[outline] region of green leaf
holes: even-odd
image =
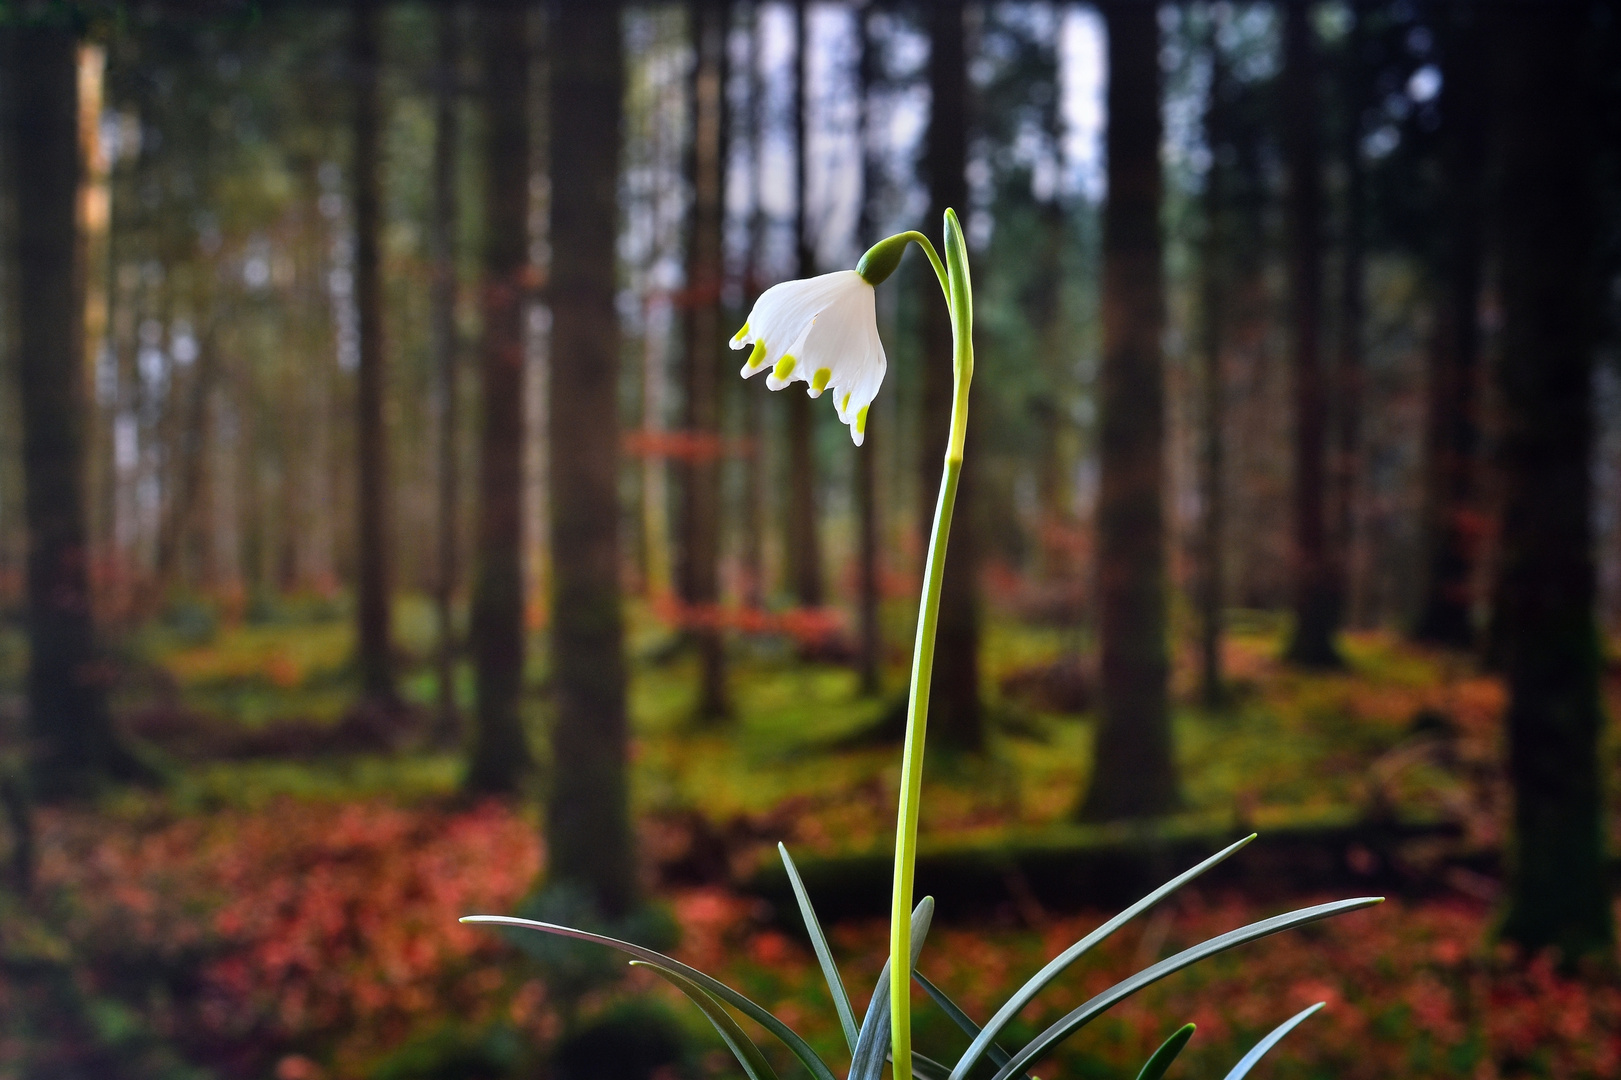
[[[817,1080],[838,1080],[829,1068],[803,1039],[762,1007],[708,975],[665,955],[635,944],[573,928],[510,916],[488,915],[463,916],[459,922],[508,926],[591,942],[612,948],[653,965],[665,967],[683,975],[758,1023],[781,1041],[801,1061]]]
[[[1106,939],[1132,919],[1148,910],[1185,885],[1233,855],[1256,838],[1253,833],[1206,859],[1137,901],[1052,960],[1010,997],[973,1040],[953,1070],[950,1080],[964,1080],[995,1037],[1018,1013],[1061,973],[1088,951]]]
[[[1301,925],[1382,902],[1383,897],[1363,897],[1319,905],[1272,917],[1234,930],[1182,951],[1143,970],[1097,995],[1054,1024],[1024,1047],[994,1075],[993,1080],[1008,1080],[1058,1043],[1124,998],[1178,970],[1233,947]]]
[[[776,1075],[762,1053],[716,998],[684,975],[664,966],[640,960],[632,960],[630,965],[649,967],[689,997],[712,1023],[723,1040],[742,1066],[750,1080],[776,1080]]]
[[[832,957],[830,949],[798,871],[785,845],[779,842],[779,852],[797,901],[816,956],[827,984],[845,1036],[848,1048],[853,1052],[857,1043],[858,1031],[848,993]]]
[[[1307,1018],[1325,1006],[1326,1002],[1318,1002],[1300,1012],[1276,1028],[1266,1036],[1241,1059],[1226,1076],[1225,1080],[1242,1080],[1262,1057],[1286,1035]]]
[[[913,977],[941,1010],[971,1038],[977,1037],[981,1029],[948,995],[919,972],[914,971]],[[999,1066],[1006,1063],[1010,1056],[1001,1046],[993,1042],[989,1044],[987,1052],[995,1064]],[[1026,1075],[1021,1075],[1020,1080],[1032,1080]]]
[[[891,1057],[891,1039],[890,986],[891,964],[887,959],[878,980],[852,1054],[852,1062],[849,1080],[880,1080],[883,1064]],[[934,906],[933,898],[925,896],[915,907],[911,920],[911,967],[915,968],[919,954],[931,923]]]
[[[1192,1023],[1188,1023],[1168,1038],[1151,1056],[1138,1074],[1137,1080],[1160,1080],[1194,1034],[1197,1026]]]

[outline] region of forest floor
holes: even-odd
[[[221,627],[205,608],[184,609],[124,641],[118,713],[163,765],[168,784],[38,814],[38,874],[30,897],[0,892],[0,1076],[415,1078],[501,1074],[585,1019],[623,1009],[627,984],[573,954],[517,953],[500,936],[456,924],[456,915],[517,908],[543,866],[537,798],[470,806],[456,795],[460,758],[353,718],[348,623],[335,606],[311,599]],[[1331,1007],[1291,1036],[1268,1064],[1276,1077],[1601,1077],[1621,1072],[1621,989],[1604,973],[1566,979],[1545,962],[1521,963],[1490,941],[1496,870],[1466,856],[1500,849],[1506,804],[1500,769],[1500,687],[1462,659],[1417,649],[1387,634],[1349,634],[1345,672],[1305,674],[1279,664],[1277,620],[1254,614],[1237,619],[1227,652],[1232,699],[1215,713],[1193,706],[1191,657],[1178,657],[1176,734],[1185,808],[1160,834],[1198,837],[1390,822],[1447,828],[1439,844],[1458,858],[1432,887],[1374,909],[1247,947],[1148,989],[1070,1041],[1041,1075],[1126,1077],[1179,1022],[1198,1021],[1184,1075],[1218,1075],[1270,1027],[1317,999]],[[633,616],[634,794],[649,885],[684,958],[757,998],[837,1062],[843,1041],[803,935],[749,887],[782,839],[804,860],[882,854],[893,830],[896,751],[867,737],[896,699],[862,699],[847,667],[800,662],[790,641],[755,640],[736,649],[733,719],[721,728],[692,722],[692,663],[651,617]],[[1120,834],[1072,821],[1090,765],[1086,678],[1064,663],[1077,646],[1073,634],[997,620],[986,637],[989,744],[984,756],[931,761],[922,826],[929,850],[1120,843]],[[981,1019],[1046,959],[1096,925],[1107,912],[1017,902],[974,923],[950,918],[947,898],[920,968]],[[1310,890],[1283,899],[1216,887],[1189,892],[1116,935],[1008,1028],[1014,1045],[1128,972],[1229,927],[1328,896]],[[859,1010],[885,951],[882,921],[855,917],[830,928]],[[433,695],[428,607],[407,601],[398,616],[406,695],[425,715]],[[679,1024],[684,1070],[708,1076],[736,1070],[700,1018],[653,992]],[[919,1043],[937,1059],[959,1044],[941,1015],[920,1004]],[[537,652],[531,669],[533,745],[544,749],[546,660]],[[20,684],[20,649],[0,641],[0,686]],[[1621,716],[1621,675],[1606,680],[1611,716]],[[905,675],[898,655],[888,678],[897,696]]]

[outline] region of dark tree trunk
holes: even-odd
[[[376,0],[356,0],[351,48],[351,77],[353,81],[353,172],[356,239],[355,290],[359,328],[359,359],[356,398],[357,494],[357,651],[365,706],[392,710],[398,705],[391,654],[391,540],[389,524],[389,461],[384,406],[386,376],[380,249],[382,226],[381,183],[380,8]]]
[[[483,421],[480,433],[477,569],[472,599],[470,630],[476,681],[475,724],[466,787],[473,792],[513,792],[530,763],[521,714],[525,648],[522,554],[522,515],[525,370],[523,323],[528,271],[529,147],[527,108],[529,96],[529,57],[526,4],[494,0],[480,11],[485,128],[485,230],[481,364]]]
[[[798,605],[809,608],[820,607],[824,601],[818,506],[819,487],[815,442],[815,415],[811,398],[796,385],[786,388],[788,458],[787,557],[790,578]],[[795,133],[797,278],[806,278],[817,274],[815,248],[808,216],[807,104],[805,93],[810,64],[805,0],[794,0],[795,50],[793,89],[791,105]]]
[[[1196,595],[1199,626],[1200,693],[1206,708],[1219,708],[1224,698],[1222,648],[1225,589],[1224,573],[1225,487],[1225,395],[1223,353],[1227,333],[1226,318],[1230,302],[1227,287],[1231,265],[1228,252],[1225,170],[1220,151],[1226,140],[1227,69],[1214,24],[1207,42],[1211,59],[1211,79],[1205,117],[1205,140],[1212,153],[1202,198],[1204,233],[1200,262],[1200,377],[1202,395],[1199,474],[1201,515],[1198,528],[1198,579]]]
[[[934,669],[930,692],[929,732],[934,742],[946,748],[974,752],[984,748],[984,720],[980,696],[977,525],[975,499],[977,471],[972,449],[964,457],[940,600]],[[939,240],[944,211],[950,207],[965,215],[968,199],[966,174],[969,112],[964,11],[962,0],[943,0],[929,8],[930,57],[927,65],[932,107],[925,141],[924,174],[930,190],[930,208],[924,228],[931,237]],[[929,530],[942,474],[944,452],[949,436],[953,375],[953,349],[949,316],[932,280],[925,281],[920,481],[922,529]],[[970,443],[977,424],[970,423]]]
[[[877,425],[869,422],[865,430],[863,446],[855,448],[854,473],[858,539],[858,618],[859,632],[857,666],[861,694],[874,697],[882,692],[883,646],[880,616],[881,592],[877,476],[878,446],[875,439]],[[872,151],[872,93],[876,57],[872,43],[868,8],[855,12],[858,55],[858,97],[861,168],[861,202],[857,230],[858,247],[876,242],[874,214],[879,172]]]
[[[1082,817],[1099,821],[1153,816],[1173,809],[1179,800],[1168,713],[1163,500],[1164,468],[1164,381],[1161,342],[1165,302],[1159,215],[1162,195],[1159,36],[1155,7],[1130,0],[1117,0],[1104,6],[1108,29],[1108,194],[1103,225],[1103,355],[1100,373],[1100,492],[1097,512],[1101,649],[1100,710],[1091,785],[1082,808]]]
[[[1322,297],[1322,232],[1323,200],[1320,151],[1317,51],[1308,0],[1290,0],[1285,9],[1283,36],[1282,125],[1288,180],[1286,211],[1289,239],[1290,323],[1295,384],[1294,525],[1293,550],[1294,625],[1288,659],[1304,666],[1333,667],[1342,663],[1334,640],[1339,618],[1339,591],[1328,533],[1326,512],[1328,412],[1320,352]]]
[[[1429,358],[1425,491],[1425,592],[1414,636],[1422,641],[1463,648],[1473,644],[1473,576],[1479,531],[1476,484],[1478,431],[1476,412],[1480,338],[1477,310],[1481,285],[1482,231],[1486,138],[1482,99],[1485,91],[1479,13],[1457,3],[1450,8],[1449,32],[1443,37],[1442,148],[1444,230],[1437,274],[1435,325]]]
[[[1582,954],[1607,955],[1612,939],[1610,878],[1605,853],[1600,741],[1603,719],[1598,690],[1599,651],[1594,616],[1594,572],[1590,514],[1596,214],[1591,120],[1595,113],[1581,63],[1588,33],[1582,5],[1503,6],[1493,45],[1501,159],[1495,213],[1501,248],[1502,331],[1497,374],[1501,410],[1501,601],[1511,775],[1515,796],[1513,859],[1503,935],[1532,949],[1555,945],[1569,961]]]
[[[1336,607],[1342,620],[1351,607],[1351,572],[1358,520],[1357,503],[1361,473],[1361,410],[1364,362],[1365,284],[1365,181],[1361,147],[1366,77],[1363,54],[1368,6],[1352,4],[1352,23],[1347,37],[1341,75],[1341,117],[1339,153],[1345,170],[1340,307],[1335,378],[1337,400],[1334,412],[1335,443],[1331,498],[1333,561],[1335,567]]]
[[[557,709],[553,729],[554,779],[547,812],[550,881],[582,886],[607,915],[623,914],[635,903],[636,890],[627,775],[628,732],[619,569],[617,481],[619,432],[617,395],[620,337],[616,308],[617,183],[622,116],[622,51],[618,3],[560,4],[555,10],[551,132],[553,161],[569,163],[553,177],[551,302],[554,311],[550,408],[553,580],[553,673]]]
[[[685,426],[700,442],[718,439],[720,428],[720,376],[728,358],[723,356],[722,293],[724,271],[725,175],[727,164],[726,56],[730,26],[730,4],[723,0],[693,0],[690,15],[697,62],[692,81],[694,129],[691,157],[694,198],[688,246]],[[691,633],[701,664],[696,719],[712,723],[729,715],[723,634],[714,618],[719,599],[720,468],[717,454],[695,453],[683,466],[681,593],[683,602],[700,616]]]
[[[34,792],[45,799],[89,794],[104,780],[141,778],[146,773],[116,735],[105,698],[109,663],[97,646],[90,593],[85,507],[87,388],[83,374],[84,256],[76,225],[75,206],[81,175],[75,35],[67,28],[38,23],[7,29],[8,150],[13,164],[16,258],[16,345],[27,531],[28,731],[34,747],[31,765]]]
[[[430,304],[438,415],[437,476],[437,561],[434,584],[438,639],[436,643],[437,708],[434,724],[434,742],[445,747],[459,743],[461,728],[455,694],[456,642],[453,605],[458,578],[460,484],[459,345],[456,323],[457,285],[455,236],[459,212],[456,166],[460,131],[460,7],[448,2],[437,13],[438,50],[435,71],[435,136],[433,170],[434,187],[429,236],[432,265]]]

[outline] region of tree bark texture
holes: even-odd
[[[1500,160],[1494,224],[1501,244],[1502,327],[1496,376],[1502,407],[1500,447],[1502,496],[1500,588],[1511,778],[1515,797],[1512,868],[1502,935],[1532,949],[1557,946],[1569,960],[1580,954],[1608,955],[1612,935],[1609,868],[1605,856],[1600,744],[1603,718],[1598,690],[1599,650],[1593,610],[1595,584],[1590,513],[1596,214],[1591,120],[1595,113],[1583,75],[1584,7],[1506,5],[1498,10],[1493,51]]]
[[[354,97],[352,119],[355,232],[355,293],[359,326],[359,355],[356,402],[357,490],[357,653],[365,705],[393,709],[397,704],[391,650],[391,546],[388,443],[384,409],[386,355],[383,328],[381,262],[382,203],[381,196],[380,5],[374,0],[356,0],[350,61]]]
[[[1224,572],[1225,488],[1225,395],[1223,353],[1227,332],[1229,273],[1225,171],[1219,151],[1227,139],[1224,95],[1229,92],[1227,70],[1217,34],[1212,26],[1208,43],[1211,59],[1211,81],[1205,116],[1205,140],[1212,153],[1201,202],[1205,230],[1200,258],[1199,344],[1201,407],[1199,479],[1201,515],[1198,527],[1198,579],[1196,593],[1199,628],[1200,694],[1207,709],[1219,706],[1224,698],[1222,648],[1225,589]]]
[[[481,353],[482,409],[478,503],[478,559],[470,622],[476,685],[475,722],[467,787],[475,792],[513,792],[530,763],[521,710],[525,655],[522,518],[525,369],[523,319],[528,280],[529,138],[528,134],[529,60],[526,5],[496,0],[480,11],[484,76],[486,227],[482,292],[483,338]]]
[[[548,852],[551,882],[582,886],[606,915],[624,914],[636,900],[635,872],[628,800],[628,735],[620,587],[617,488],[619,431],[617,398],[620,334],[615,306],[618,156],[622,126],[622,52],[618,3],[562,4],[555,9],[551,132],[553,161],[566,164],[553,178],[551,299],[554,314],[550,410],[553,571],[553,664],[556,710],[552,739],[553,779],[548,811]]]
[[[454,603],[459,567],[460,468],[459,343],[456,322],[457,291],[456,242],[459,202],[456,168],[459,144],[460,66],[461,41],[459,4],[447,3],[437,13],[437,52],[434,87],[435,131],[433,166],[433,197],[429,233],[431,267],[430,320],[438,413],[437,448],[437,527],[434,590],[438,637],[435,658],[437,693],[434,741],[443,746],[459,742],[460,725],[455,688],[457,646],[454,619]]]
[[[933,742],[949,749],[976,752],[984,746],[984,719],[980,693],[977,523],[975,499],[978,472],[972,442],[976,425],[971,418],[941,593],[930,701],[929,731]],[[929,7],[928,22],[931,45],[928,70],[931,104],[924,151],[924,171],[930,193],[930,208],[923,228],[932,238],[939,239],[945,209],[952,208],[966,217],[969,107],[966,63],[965,8],[961,0],[945,0]],[[926,540],[941,480],[944,454],[949,435],[953,377],[953,347],[949,316],[932,280],[924,281],[920,497],[923,503],[919,518]]]
[[[1456,3],[1447,10],[1450,32],[1443,35],[1442,109],[1445,121],[1441,134],[1443,236],[1436,268],[1435,323],[1429,356],[1425,478],[1425,590],[1414,636],[1422,641],[1463,648],[1473,644],[1473,577],[1480,532],[1477,500],[1478,394],[1480,336],[1477,307],[1482,284],[1484,177],[1486,163],[1485,86],[1479,12]]]
[[[685,425],[698,442],[718,441],[720,430],[720,377],[729,360],[723,354],[723,340],[730,333],[723,327],[722,290],[724,273],[725,179],[727,164],[727,53],[731,5],[724,0],[692,0],[690,18],[697,62],[691,83],[694,127],[691,162],[694,197],[688,242]],[[716,612],[719,599],[720,464],[718,453],[695,453],[683,466],[681,591],[684,603],[703,616]],[[729,714],[723,635],[717,621],[701,617],[691,631],[701,665],[696,717],[700,723],[721,720]]]
[[[1319,124],[1318,59],[1308,0],[1290,0],[1285,9],[1283,30],[1282,127],[1288,178],[1286,213],[1288,231],[1289,319],[1294,379],[1293,582],[1295,623],[1287,657],[1299,665],[1330,668],[1341,663],[1334,639],[1339,619],[1339,589],[1326,525],[1328,406],[1320,352],[1323,285],[1323,199]]]
[[[1165,306],[1159,213],[1162,199],[1159,37],[1155,6],[1122,0],[1104,5],[1108,37],[1107,146],[1108,190],[1103,229],[1103,355],[1100,373],[1100,490],[1097,514],[1101,653],[1100,708],[1091,784],[1081,811],[1088,820],[1142,818],[1171,811],[1178,798],[1167,701],[1166,588],[1163,509],[1164,463],[1164,379],[1161,341]]]
[[[108,663],[96,642],[89,579],[85,484],[88,401],[84,362],[84,255],[75,218],[81,171],[75,35],[64,26],[37,23],[7,29],[8,151],[13,162],[16,258],[16,346],[27,532],[28,730],[33,746],[31,777],[35,795],[48,799],[89,794],[104,780],[138,778],[144,772],[117,736],[107,706]]]
[[[796,385],[786,388],[786,423],[788,468],[787,559],[793,592],[800,607],[821,607],[824,598],[819,519],[819,481],[815,448],[815,416],[812,399]],[[806,278],[817,274],[815,246],[808,214],[808,148],[806,88],[810,62],[805,0],[794,0],[795,50],[793,89],[791,104],[795,137],[796,182],[795,221],[798,278]]]

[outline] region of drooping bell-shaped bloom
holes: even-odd
[[[855,269],[776,284],[759,296],[745,324],[731,340],[732,349],[753,347],[741,373],[746,378],[768,370],[767,387],[777,391],[796,381],[806,382],[812,399],[831,392],[840,420],[850,426],[855,445],[863,443],[868,409],[878,391],[886,370],[886,357],[877,329],[874,285]]]

